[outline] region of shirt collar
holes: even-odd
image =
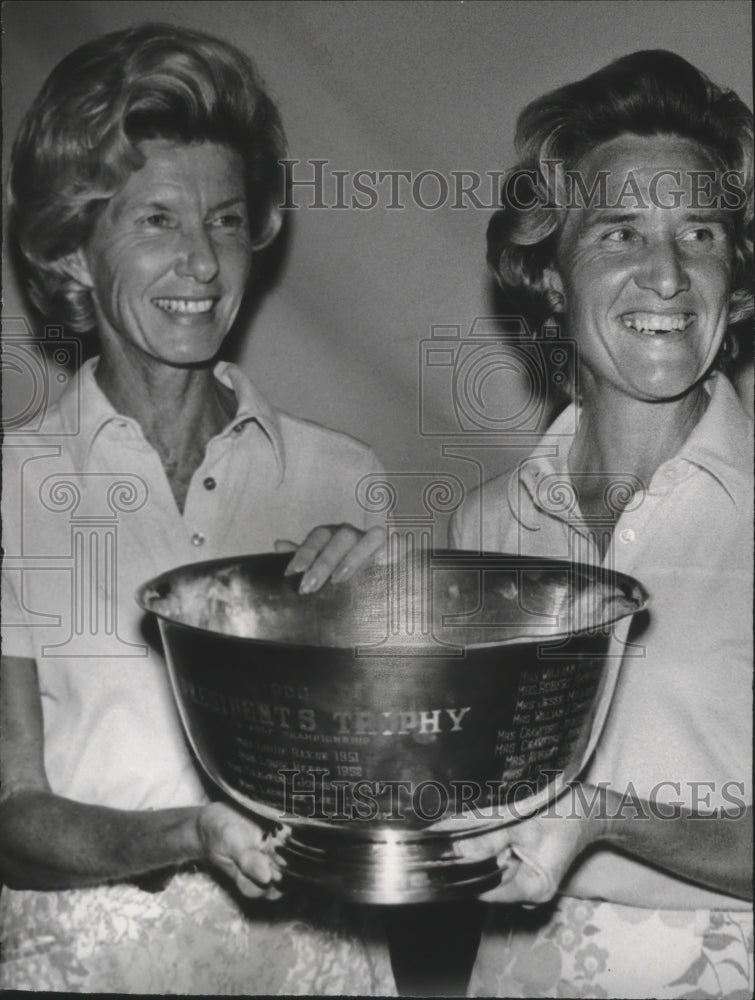
[[[98,358],[91,358],[83,364],[60,400],[59,407],[64,435],[70,436],[72,456],[77,469],[83,470],[87,464],[94,442],[104,427],[112,422],[118,422],[125,428],[131,428],[133,435],[144,438],[137,422],[117,412],[98,385],[94,375]],[[279,484],[283,477],[285,468],[285,451],[278,413],[237,366],[226,362],[219,362],[214,369],[215,378],[234,391],[238,405],[235,415],[218,437],[225,437],[243,432],[243,428],[250,422],[256,422],[265,435],[275,456],[279,474]]]
[[[662,468],[684,461],[699,467],[715,478],[737,507],[748,504],[752,482],[752,422],[730,381],[721,372],[712,374],[704,386],[710,397],[706,411],[676,455],[665,464]],[[520,478],[533,500],[537,495],[537,485],[544,475],[568,475],[567,459],[569,448],[556,447],[550,455],[546,449],[548,436],[557,436],[562,442],[579,417],[577,405],[572,403],[558,416],[545,433],[545,446],[539,446],[525,462],[521,469]]]
[[[752,422],[730,381],[721,373],[715,373],[705,386],[711,396],[705,413],[679,451],[677,459],[683,459],[704,469],[719,482],[737,506],[748,504],[752,486]]]
[[[266,436],[273,450],[278,467],[279,477],[279,485],[283,478],[285,469],[285,446],[278,412],[257,389],[237,365],[226,362],[219,362],[214,369],[215,377],[223,384],[233,389],[238,405],[236,414],[222,433],[221,437],[241,432],[246,424],[252,421],[258,424]]]
[[[559,475],[568,476],[567,458],[574,427],[578,421],[578,406],[572,402],[561,412],[544,433],[542,441],[520,466],[519,478],[534,498],[538,481],[545,475]],[[550,447],[548,440],[552,437],[557,438],[559,443]]]

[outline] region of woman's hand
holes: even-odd
[[[500,885],[479,897],[488,902],[535,904],[545,903],[554,897],[572,864],[588,845],[598,839],[599,831],[593,820],[588,817],[548,810],[543,813],[511,824],[465,842],[460,840],[456,849],[467,858],[495,855],[502,874]]]
[[[226,873],[246,896],[277,898],[280,874],[270,857],[277,840],[268,837],[256,823],[222,803],[156,810],[121,810],[67,799],[51,792],[45,770],[42,708],[35,660],[4,656],[0,660],[0,881],[15,889],[56,890],[132,879],[136,876],[190,863],[209,863]]]
[[[275,551],[280,552],[296,551],[286,570],[287,575],[303,573],[300,589],[300,593],[311,593],[317,590],[330,578],[335,584],[349,579],[355,572],[374,559],[385,545],[385,533],[382,527],[375,526],[365,532],[349,524],[323,525],[314,528],[300,545],[286,540],[275,541]]]
[[[275,841],[252,820],[248,819],[223,803],[215,802],[204,807],[199,813],[197,827],[204,854],[203,860],[219,869],[230,878],[243,895],[254,898],[278,899],[282,895],[275,885],[281,880],[281,871],[272,863],[271,848]]]

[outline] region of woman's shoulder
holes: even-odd
[[[378,461],[369,445],[344,432],[333,429],[310,419],[295,415],[274,405],[238,366],[222,361],[215,369],[216,376],[235,391],[239,404],[239,415],[260,420],[274,437],[279,435],[285,454],[286,463],[296,460],[300,460],[309,455],[313,461],[342,463],[351,468],[355,463],[379,466]]]
[[[276,409],[281,429],[286,439],[295,442],[301,441],[308,445],[315,442],[338,451],[343,450],[355,454],[367,454],[372,452],[371,447],[365,442],[343,431],[335,429],[321,423],[289,413],[285,411]]]
[[[321,459],[328,459],[351,466],[355,463],[378,466],[380,464],[372,448],[366,443],[346,433],[304,418],[277,409],[276,413],[288,458],[298,454],[316,455]]]

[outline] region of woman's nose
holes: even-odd
[[[210,282],[217,274],[219,266],[216,250],[210,237],[203,227],[198,227],[182,234],[182,243],[181,250],[175,271],[182,277],[188,276],[202,283]]]
[[[635,278],[639,287],[656,292],[663,299],[669,299],[681,292],[689,289],[690,283],[682,251],[674,239],[665,239],[651,242],[643,252],[643,259]]]

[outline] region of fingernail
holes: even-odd
[[[303,594],[308,594],[316,590],[319,585],[318,575],[313,572],[308,572],[304,574],[299,590]]]
[[[332,573],[331,580],[335,583],[341,582],[347,579],[351,574],[351,567],[340,566]]]
[[[271,834],[271,842],[276,850],[280,847],[285,844],[292,834],[292,828],[282,824],[277,826]]]

